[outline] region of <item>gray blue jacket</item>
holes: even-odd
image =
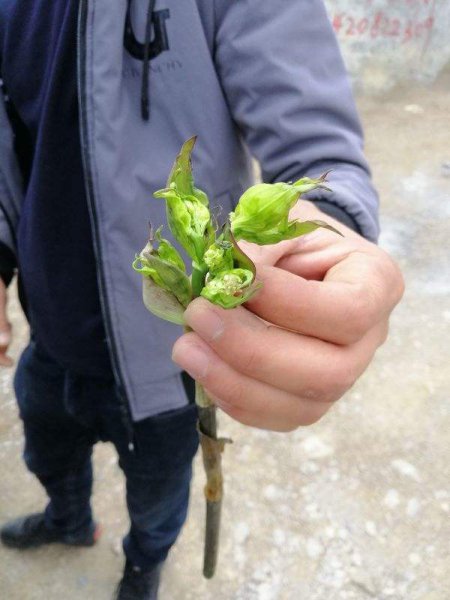
[[[199,136],[193,161],[197,185],[207,191],[213,207],[220,207],[223,215],[232,210],[243,190],[253,182],[252,156],[260,162],[264,181],[291,181],[305,174],[312,176],[332,168],[330,179],[331,193],[316,191],[311,196],[326,211],[351,220],[367,239],[377,240],[377,199],[362,149],[362,135],[345,69],[322,0],[286,0],[275,4],[266,0],[157,0],[152,17],[153,30],[151,41],[147,19],[148,0],[136,0],[131,3],[131,18],[127,20],[127,0],[80,0],[78,31],[78,87],[83,164],[97,264],[102,309],[115,378],[128,401],[135,420],[184,405],[187,400],[177,367],[170,359],[172,344],[180,334],[180,329],[149,314],[141,303],[141,277],[130,268],[134,255],[145,244],[147,222],[165,223],[164,202],[150,199],[153,190],[163,187],[171,165],[183,141],[195,134]],[[0,107],[0,241],[14,252],[23,188],[13,144],[13,135],[3,102]]]

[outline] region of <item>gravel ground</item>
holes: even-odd
[[[367,150],[382,197],[382,246],[394,255],[403,269],[407,285],[406,297],[393,316],[390,338],[360,381],[319,424],[286,435],[247,429],[222,416],[221,431],[235,440],[224,457],[226,486],[220,566],[214,581],[201,579],[203,506],[201,465],[197,460],[188,522],[166,565],[160,600],[366,600],[450,600],[449,384],[450,292],[448,240],[450,233],[450,150],[448,134],[448,110],[450,103],[450,74],[446,74],[431,88],[404,89],[381,99],[360,99],[359,104],[366,130]],[[122,568],[120,541],[127,527],[122,478],[112,446],[105,444],[96,446],[94,507],[105,531],[98,545],[91,549],[69,549],[57,546],[21,553],[0,548],[0,597],[10,600],[109,599]],[[0,515],[2,521],[22,513],[39,510],[45,502],[43,491],[21,463],[22,434],[11,386],[13,371],[0,371],[0,457],[3,468]],[[27,328],[14,299],[11,306],[15,335],[13,354],[16,358],[26,342]]]

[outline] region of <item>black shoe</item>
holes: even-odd
[[[125,565],[123,577],[119,584],[114,597],[115,600],[157,600],[158,596],[158,591],[162,567],[162,563],[158,564],[150,570],[144,571],[139,568],[133,566],[127,561]]]
[[[77,546],[93,546],[98,539],[100,534],[100,529],[98,525],[94,523],[88,530],[77,534],[64,534],[48,529],[45,524],[45,517],[44,513],[37,513],[18,518],[5,524],[1,530],[1,540],[4,545],[13,548],[23,549],[36,547],[54,542]]]

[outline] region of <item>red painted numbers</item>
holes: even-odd
[[[344,13],[340,13],[342,14],[335,14],[332,20],[332,22],[333,28],[336,33],[336,34],[340,34],[342,26],[342,20]]]
[[[395,38],[404,43],[416,39],[422,38],[430,34],[434,24],[434,16],[429,16],[422,19],[413,19],[390,17],[385,11],[378,11],[372,15],[360,17],[345,12],[337,13],[333,16],[332,20],[333,28],[338,35],[350,37],[357,36],[366,36],[372,39],[383,38]],[[409,4],[429,4],[430,0],[402,0]],[[397,0],[389,0],[392,4]]]

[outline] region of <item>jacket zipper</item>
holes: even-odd
[[[79,113],[79,121],[82,159],[87,199],[89,209],[92,235],[95,253],[100,302],[110,353],[113,373],[116,384],[123,420],[128,434],[128,449],[134,452],[134,435],[130,408],[126,397],[125,388],[121,371],[110,313],[105,280],[105,274],[103,268],[102,253],[97,212],[96,208],[90,158],[88,127],[88,120],[86,104],[86,37],[89,0],[80,0],[78,17],[77,38],[77,78]]]

